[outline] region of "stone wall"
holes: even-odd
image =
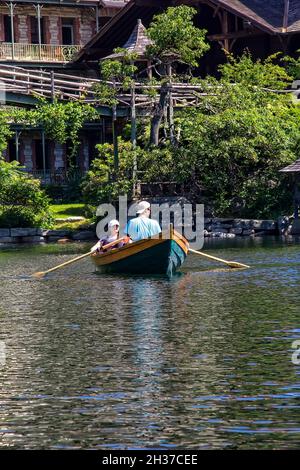
[[[41,228],[16,228],[12,229],[4,228],[0,228],[0,244],[13,243],[32,243],[55,242],[59,240],[64,241],[92,241],[97,239],[95,231],[91,229],[87,230],[79,230],[75,231],[65,230],[44,230]]]
[[[255,236],[274,235],[281,234],[286,235],[291,233],[292,218],[288,217],[282,217],[277,220],[267,220],[245,219],[221,218],[205,218],[204,225],[204,237],[210,237],[233,238],[237,236]]]
[[[204,233],[205,237],[235,238],[236,237],[250,237],[283,234],[281,235],[300,234],[300,224],[295,225],[290,217],[283,217],[277,220],[232,219],[226,218],[211,218],[205,219],[205,228]],[[0,243],[30,243],[53,242],[62,241],[60,242],[77,241],[91,241],[96,239],[95,229],[91,226],[84,229],[74,231],[66,229],[58,230],[44,230],[40,228],[16,228],[14,229],[0,228]]]

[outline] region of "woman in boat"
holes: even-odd
[[[119,239],[119,221],[115,219],[114,219],[109,222],[107,235],[99,240],[96,245],[95,245],[91,248],[91,252],[93,252],[100,253],[105,252],[105,245],[107,245]],[[113,248],[120,248],[126,244],[126,240],[125,239],[121,242],[120,242],[108,249],[108,251]]]

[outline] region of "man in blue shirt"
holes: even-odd
[[[143,201],[138,204],[137,209],[137,217],[129,221],[126,226],[124,231],[125,235],[127,235],[134,241],[145,239],[149,237],[154,236],[162,232],[160,226],[156,220],[152,220],[149,218],[151,212],[150,205],[147,201]]]

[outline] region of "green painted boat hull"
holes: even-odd
[[[157,274],[164,275],[171,277],[182,264],[186,258],[186,254],[181,247],[177,244],[175,240],[171,239],[159,244],[148,248],[140,252],[123,259],[101,266],[97,266],[97,271],[101,273],[144,274]]]

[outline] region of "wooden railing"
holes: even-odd
[[[44,44],[40,45],[38,44],[8,43],[0,43],[0,60],[7,60],[53,62],[67,62],[71,60],[76,53],[83,47],[79,45],[56,45]]]
[[[55,98],[61,100],[83,100],[87,103],[101,105],[101,101],[99,97],[95,96],[95,85],[103,83],[111,87],[116,87],[117,92],[116,97],[119,106],[129,110],[135,108],[137,113],[141,112],[144,117],[159,100],[159,95],[160,85],[149,85],[142,82],[136,82],[134,94],[133,89],[126,92],[122,91],[122,85],[117,82],[112,82],[60,73],[55,72],[21,68],[21,67],[2,63],[0,67],[0,93],[9,93],[31,95],[35,97],[42,97],[54,100]],[[197,106],[203,96],[208,94],[202,90],[202,85],[178,83],[171,84],[172,92],[172,98],[173,106],[177,108],[189,107]],[[156,92],[155,96],[152,91]]]

